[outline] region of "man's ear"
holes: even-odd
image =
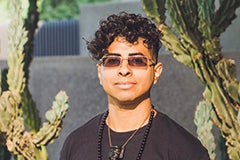
[[[101,78],[101,67],[98,63],[96,66],[97,67],[98,77],[100,85],[102,85]]]
[[[154,66],[154,70],[155,74],[154,75],[154,79],[153,83],[156,84],[162,72],[162,63],[158,62],[160,63],[158,63]]]

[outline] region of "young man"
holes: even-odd
[[[95,37],[92,41],[87,42],[88,48],[93,58],[98,61],[97,67],[99,80],[108,98],[108,111],[98,115],[81,127],[77,129],[68,136],[61,151],[61,160],[121,160],[133,160],[137,159],[148,160],[208,160],[209,158],[206,150],[197,139],[176,123],[167,116],[155,109],[151,102],[150,92],[152,85],[156,83],[162,71],[162,64],[158,61],[158,54],[161,44],[159,40],[161,35],[156,26],[148,19],[138,15],[123,12],[117,15],[111,15],[105,20],[100,22],[100,28],[95,32]]]

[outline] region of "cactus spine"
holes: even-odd
[[[157,23],[163,35],[161,41],[172,54],[175,59],[194,70],[202,83],[205,84],[205,90],[203,94],[204,101],[213,107],[210,117],[205,120],[207,121],[212,120],[216,126],[220,129],[222,135],[226,140],[227,153],[231,160],[240,160],[240,125],[239,121],[240,97],[240,87],[239,82],[236,77],[236,69],[235,62],[230,59],[224,58],[221,51],[220,36],[236,17],[235,12],[240,5],[240,0],[219,0],[219,6],[217,10],[215,0],[143,0],[143,6],[145,13]],[[197,114],[196,112],[195,122],[201,122],[205,115]],[[166,11],[167,9],[171,22],[171,26],[166,23]],[[207,122],[202,123],[206,128],[212,126]],[[201,137],[203,133],[199,132]],[[212,147],[206,146],[207,149]],[[208,152],[212,152],[210,148]],[[211,157],[214,159],[215,155]]]
[[[20,0],[12,0],[12,11],[15,13],[12,13],[12,20],[9,27],[9,44],[8,49],[9,54],[8,61],[8,65],[9,67],[7,77],[8,90],[0,92],[0,132],[4,133],[6,137],[6,145],[9,151],[16,155],[19,160],[25,160],[23,159],[34,160],[47,160],[47,156],[46,145],[52,142],[58,136],[60,131],[62,127],[62,120],[64,117],[68,108],[68,96],[61,90],[56,96],[51,109],[46,112],[46,118],[48,122],[43,123],[42,127],[38,130],[29,131],[25,128],[24,124],[22,102],[22,94],[26,85],[26,80],[25,75],[23,70],[24,66],[24,45],[27,41],[27,32],[24,28],[24,22],[21,16],[22,9]]]

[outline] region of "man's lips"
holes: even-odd
[[[122,89],[128,89],[132,87],[137,83],[133,82],[116,82],[115,85],[116,86]]]

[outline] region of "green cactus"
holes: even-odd
[[[64,117],[68,108],[68,97],[65,92],[61,91],[57,94],[52,106],[51,110],[47,111],[46,116],[47,122],[43,123],[42,127],[38,130],[30,127],[30,130],[24,126],[24,113],[22,105],[24,89],[26,86],[26,79],[24,71],[24,45],[27,41],[27,32],[24,28],[24,21],[21,15],[22,10],[20,6],[21,6],[21,0],[12,0],[12,9],[15,13],[12,13],[12,20],[9,27],[9,43],[8,50],[9,48],[8,67],[9,67],[7,75],[8,90],[0,91],[0,132],[5,135],[7,149],[15,155],[16,155],[19,160],[47,160],[48,155],[46,149],[46,145],[52,142],[58,136],[60,131],[62,127],[62,120]]]
[[[223,57],[221,49],[220,36],[236,17],[235,11],[240,5],[240,0],[219,0],[219,7],[214,6],[217,4],[214,0],[205,1],[207,0],[142,0],[143,8],[147,16],[148,16],[156,22],[163,35],[161,41],[172,54],[175,59],[194,70],[202,83],[205,84],[205,90],[203,94],[204,101],[212,106],[211,118],[205,119],[207,121],[201,124],[203,128],[208,128],[209,120],[212,120],[216,126],[220,129],[222,135],[226,140],[227,154],[231,160],[240,160],[240,125],[239,121],[240,99],[240,84],[236,77],[236,67],[234,61]],[[205,115],[196,113],[195,122],[200,122],[203,121]],[[166,15],[166,10],[170,18],[170,24],[167,24]],[[204,110],[203,105],[199,105],[197,111]],[[199,133],[199,137],[204,136],[202,132]],[[213,155],[211,159],[215,159]],[[198,123],[197,126],[200,127]]]
[[[205,101],[201,101],[197,107],[196,109],[194,121],[197,127],[197,133],[199,136],[199,138],[203,145],[204,146],[207,148],[210,158],[211,159],[215,159],[216,156],[215,151],[216,147],[214,135],[212,133],[213,123],[210,115],[214,113],[213,110],[211,103]]]
[[[35,103],[29,90],[28,84],[29,76],[29,69],[33,56],[33,43],[35,32],[37,28],[37,26],[39,18],[39,14],[37,10],[37,1],[39,0],[29,0],[28,16],[25,20],[24,26],[28,32],[27,33],[27,39],[28,39],[24,46],[24,65],[23,69],[25,74],[26,82],[23,93],[21,95],[21,105],[23,109],[24,115],[24,122],[26,123],[26,127],[28,127],[31,131],[35,131],[39,130],[41,121],[38,110]]]

